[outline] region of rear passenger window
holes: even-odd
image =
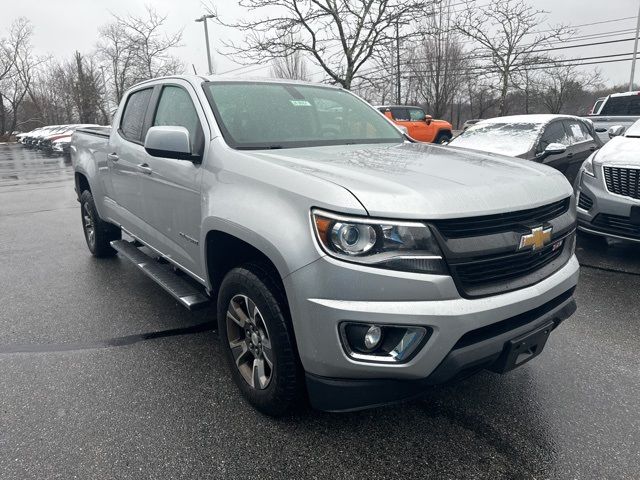
[[[142,133],[144,126],[144,122],[147,110],[153,89],[149,88],[132,93],[129,97],[120,123],[120,130],[123,136],[127,139],[136,142],[142,142]]]
[[[186,128],[189,133],[192,153],[201,155],[204,138],[198,115],[190,96],[183,88],[175,86],[165,86],[162,91],[158,105],[153,125],[156,126],[180,126]]]
[[[591,140],[591,137],[587,130],[586,126],[583,125],[582,122],[576,121],[565,121],[565,129],[569,132],[570,136],[570,140],[572,144],[580,143]]]

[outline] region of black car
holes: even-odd
[[[451,146],[507,155],[543,163],[559,170],[573,183],[583,162],[588,158],[590,154],[601,147],[602,143],[589,121],[578,117],[565,115],[520,115],[494,118],[481,121],[469,128],[449,142]]]

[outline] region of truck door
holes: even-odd
[[[153,239],[152,246],[188,271],[203,278],[203,264],[200,260],[201,206],[200,186],[202,169],[201,164],[188,160],[181,160],[152,156],[145,152],[144,157],[145,171],[141,178],[141,187],[144,216]],[[176,81],[161,87],[151,120],[150,126],[184,126],[189,132],[192,153],[197,154],[202,158],[206,141],[202,125],[207,123],[199,102],[193,101],[188,89],[192,89],[189,84]]]
[[[143,136],[145,128],[145,121],[153,90],[151,87],[135,91],[127,98],[123,113],[118,121],[119,123],[112,133],[108,144],[107,157],[113,194],[112,200],[117,204],[114,208],[118,220],[125,229],[144,240],[144,225],[140,187],[140,174],[139,165],[144,162],[146,154],[143,145]]]

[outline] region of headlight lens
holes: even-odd
[[[592,155],[583,163],[582,168],[583,172],[593,177],[595,177],[595,173],[593,163],[593,155]]]
[[[312,215],[316,236],[323,250],[332,257],[352,262],[383,268],[412,272],[438,274],[448,274],[441,252],[429,228],[424,224],[417,222],[400,222],[339,215],[319,210],[313,210]]]

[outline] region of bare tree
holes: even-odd
[[[126,33],[126,28],[121,23],[115,22],[102,26],[99,30],[100,39],[97,46],[97,50],[100,60],[106,64],[105,66],[109,74],[110,82],[113,89],[113,99],[115,103],[119,103],[123,96],[125,91],[137,81],[136,60],[136,48],[131,42]]]
[[[236,29],[245,34],[245,39],[241,44],[229,43],[226,46],[229,53],[248,62],[264,61],[265,57],[271,59],[287,57],[293,50],[302,52],[323,69],[332,81],[348,89],[360,70],[382,47],[396,41],[394,25],[412,21],[416,16],[421,15],[435,0],[310,0],[303,2],[299,0],[240,0],[239,4],[251,14],[249,19],[228,22],[221,19],[211,1],[209,10],[216,15],[220,24]],[[291,43],[291,38],[296,38],[295,42]]]
[[[10,28],[9,38],[0,39],[0,136],[4,135],[8,127],[9,134],[14,131],[18,122],[18,110],[29,89],[30,75],[33,66],[31,40],[33,29],[28,19],[21,17],[14,21]]]
[[[494,0],[488,5],[477,5],[475,0],[467,0],[466,7],[460,15],[456,25],[458,31],[478,44],[482,49],[480,56],[492,71],[498,75],[499,101],[499,113],[504,116],[507,112],[507,97],[519,71],[526,66],[540,61],[542,56],[539,52],[540,45],[556,40],[562,40],[571,35],[571,30],[562,25],[549,28],[539,29],[544,23],[546,12],[532,8],[523,0]]]
[[[120,101],[126,90],[136,83],[145,79],[180,73],[184,70],[184,66],[179,59],[172,54],[175,49],[181,46],[183,31],[167,32],[165,26],[168,15],[162,15],[148,5],[144,16],[136,16],[132,15],[124,16],[113,15],[114,20],[98,29],[100,35],[97,47],[98,55],[108,73],[107,77],[113,94],[113,99],[116,104]]]
[[[452,29],[449,9],[444,6],[435,14],[427,17],[419,31],[428,32],[422,36],[417,44],[413,46],[409,54],[408,69],[416,80],[416,87],[430,113],[436,117],[443,117],[462,86],[462,80],[467,63],[466,56],[457,34]]]
[[[309,77],[306,63],[301,51],[293,51],[292,53],[284,57],[275,58],[272,63],[271,73],[273,77],[280,78],[309,81]]]
[[[590,72],[580,72],[577,67],[572,65],[558,65],[545,70],[541,77],[541,100],[543,105],[549,113],[557,114],[565,112],[565,107],[576,99],[580,97],[586,88],[597,88],[602,86],[602,78],[601,73],[597,70]]]
[[[117,23],[123,27],[125,34],[134,50],[140,74],[147,78],[151,78],[178,73],[185,68],[179,60],[171,54],[172,50],[181,45],[183,33],[182,29],[172,33],[163,33],[163,29],[167,19],[167,15],[161,15],[152,6],[146,6],[146,15],[142,16],[129,15],[124,17],[113,15]]]

